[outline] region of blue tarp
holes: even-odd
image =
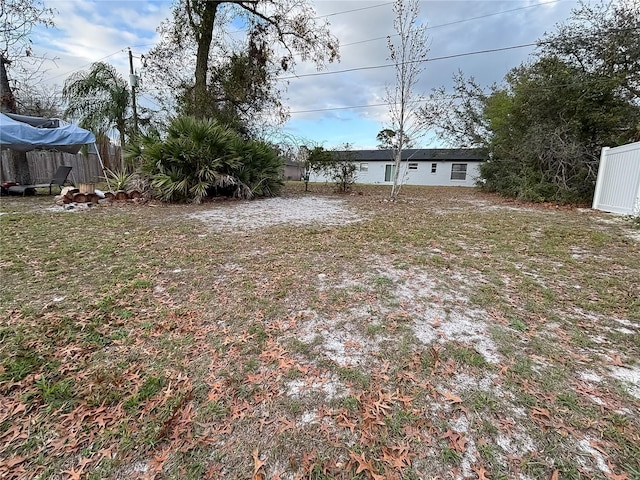
[[[70,153],[77,153],[83,145],[96,143],[94,134],[75,125],[65,123],[57,119],[24,116],[0,113],[0,148],[7,148],[24,152],[39,149],[53,149]]]

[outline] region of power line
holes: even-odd
[[[359,11],[368,10],[385,6],[391,5],[395,2],[387,2],[381,4],[365,7],[342,11],[324,15],[319,16],[314,18],[315,19],[326,18],[333,16],[341,15],[342,14],[355,12]],[[555,0],[558,1],[560,0]]]
[[[475,51],[430,58],[422,60],[417,60],[405,62],[405,64],[437,61],[462,57],[482,54],[493,53],[528,47],[537,46],[539,42],[530,43],[498,48]],[[328,75],[347,73],[355,71],[359,71],[376,69],[389,68],[395,67],[395,64],[386,64],[382,65],[359,67],[328,72],[318,72],[277,78],[278,81],[309,77]],[[156,88],[162,90],[169,88],[170,87]]]
[[[313,20],[317,20],[319,19],[326,18],[343,14],[355,12],[377,8],[385,6],[391,5],[395,2],[388,2],[380,4],[366,7],[364,7],[354,9],[341,11],[314,17]],[[226,33],[229,35],[237,33],[247,32],[247,29],[239,29]]]
[[[415,60],[408,63],[430,62],[449,59],[482,54],[493,53],[528,47],[537,46],[542,42],[533,42],[530,43],[498,48],[475,51],[438,57],[429,58],[424,60]],[[395,67],[395,64],[361,67],[330,72],[319,72],[288,77],[282,77],[277,80],[280,80],[324,75],[337,74],[372,69],[388,68]],[[289,112],[291,114],[309,113],[366,108],[371,108],[388,105],[388,103],[382,103],[374,104],[324,108],[304,110]],[[564,84],[562,85],[556,85],[553,87],[569,86],[572,84]],[[416,102],[421,103],[426,100]]]
[[[479,16],[431,26],[427,25],[427,31],[438,28],[459,24],[490,17],[521,10],[528,9],[560,2],[562,0],[553,0],[536,4],[492,13]],[[343,47],[367,43],[400,35],[398,34],[388,36],[376,37],[371,39],[363,40],[340,45],[341,49]]]
[[[388,106],[390,103],[395,105],[399,105],[399,102],[384,102],[382,103],[371,104],[365,105],[360,105],[337,107],[331,107],[316,109],[305,110],[289,112],[289,114],[309,113],[331,111],[341,110],[356,109],[372,108],[384,106]],[[423,98],[419,100],[415,100],[407,102],[407,104],[419,104],[428,102],[431,99],[427,98]],[[451,97],[450,95],[446,95],[446,97]]]
[[[48,79],[52,80],[63,76],[67,76],[85,68],[96,62],[102,61],[119,53],[124,52],[126,48],[138,48],[151,46],[155,46],[157,44],[141,44],[128,47],[124,47],[114,52],[99,59],[86,64],[77,69],[64,73],[52,76]],[[336,12],[329,14],[316,17],[313,19],[318,19],[328,17],[359,11],[368,10],[393,4],[393,1],[371,6],[348,10]],[[245,32],[248,30],[235,30],[237,31],[227,32],[227,36],[236,33]]]
[[[387,106],[389,103],[378,103],[376,104],[361,105],[338,107],[332,107],[316,109],[303,110],[288,112],[292,115],[294,114],[311,113],[343,110],[356,109],[371,108],[383,106]]]
[[[164,107],[152,98],[145,94],[140,94],[140,98],[145,100],[153,104],[157,107],[162,110]]]
[[[49,81],[50,80],[75,73],[85,68],[90,66],[94,63],[99,62],[120,53],[124,53],[126,48],[137,48],[149,46],[153,46],[156,44],[141,44],[139,45],[134,45],[130,47],[124,47],[106,56],[99,59],[86,64],[75,70],[49,77]],[[138,58],[140,57],[135,57]]]
[[[64,73],[53,76],[48,78],[50,80],[64,76],[68,76],[69,75],[78,72],[83,69],[90,66],[94,63],[99,62],[120,53],[124,52],[126,47],[124,48],[116,51],[99,59],[86,64],[77,69]]]
[[[480,54],[491,53],[536,46],[552,44],[554,42],[540,40],[538,41],[529,43],[491,49],[482,50],[444,56],[430,58],[399,63],[399,65],[405,65],[413,63],[423,63],[462,57]],[[328,75],[352,72],[355,71],[378,69],[395,67],[395,64],[385,64],[383,65],[378,65],[362,67],[356,67],[347,69],[325,72],[318,72],[280,77],[276,80],[288,80],[301,78]],[[616,28],[606,30],[609,32],[619,32],[640,30],[640,27],[628,27],[626,28]],[[581,38],[578,34],[575,38]]]
[[[595,78],[588,81],[577,81],[566,83],[559,83],[555,84],[538,86],[529,90],[534,91],[548,91],[560,88],[569,87],[577,87],[592,83],[605,83],[610,79],[606,78]],[[338,107],[332,107],[313,109],[294,111],[288,113],[292,115],[304,113],[311,113],[332,111],[356,109],[374,108],[376,107],[387,106],[391,103],[389,102],[364,105],[358,105]],[[431,98],[423,98],[409,102],[409,104],[417,104],[430,102]],[[450,98],[455,98],[455,95],[447,94],[443,97]],[[500,89],[497,91],[505,90],[509,91],[509,87]],[[391,102],[392,104],[399,105],[399,102]]]
[[[534,42],[532,43],[522,44],[518,45],[463,53],[444,56],[404,62],[402,64],[420,63],[437,61],[468,56],[482,54],[499,52],[528,47],[537,46],[539,42]],[[303,74],[278,78],[277,80],[286,80],[309,77],[338,74],[358,71],[396,67],[395,64],[383,64],[385,65],[380,65],[361,67],[356,67],[348,69],[339,70],[328,72],[316,72],[307,74]]]

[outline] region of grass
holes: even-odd
[[[640,428],[638,380],[640,349],[640,242],[632,221],[579,208],[524,204],[469,189],[405,187],[397,203],[386,202],[387,188],[356,185],[354,195],[335,195],[326,186],[286,186],[292,208],[302,195],[335,198],[363,220],[345,225],[276,225],[258,230],[218,230],[191,216],[216,208],[234,215],[235,202],[220,201],[201,205],[119,205],[75,213],[49,211],[51,197],[1,198],[0,217],[0,476],[8,478],[303,478],[307,479],[514,478],[640,478]]]

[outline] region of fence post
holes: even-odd
[[[600,197],[602,189],[602,184],[604,181],[604,177],[606,168],[607,158],[607,154],[611,147],[602,147],[601,153],[597,176],[596,183],[592,205],[592,209],[596,209],[600,201]]]

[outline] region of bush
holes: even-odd
[[[275,196],[279,195],[284,185],[282,175],[284,166],[283,161],[274,148],[265,142],[252,140],[247,141],[237,138],[235,144],[235,148],[242,160],[242,164],[237,174],[240,185],[248,190],[241,196],[245,198]]]
[[[199,203],[207,196],[224,195],[246,198],[257,196],[270,196],[278,194],[282,185],[282,161],[268,145],[261,142],[243,140],[232,131],[213,120],[201,120],[190,117],[179,117],[171,121],[166,139],[161,139],[157,133],[141,136],[136,144],[127,149],[127,157],[138,162],[142,170],[149,178],[154,195],[164,201],[188,201]]]

